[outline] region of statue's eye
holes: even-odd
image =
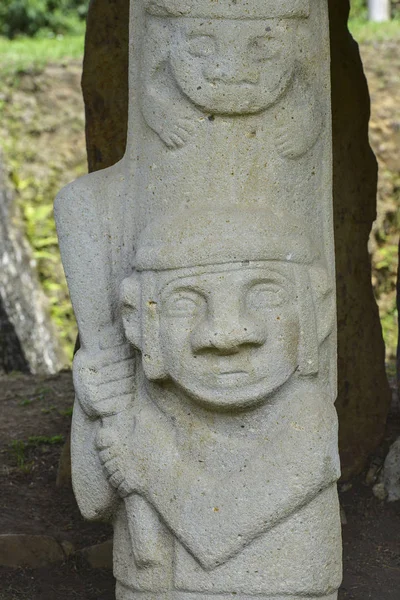
[[[178,291],[171,294],[164,300],[164,308],[166,316],[181,317],[191,317],[198,313],[202,308],[204,306],[205,300],[202,295],[195,292],[188,291]]]
[[[187,39],[188,45],[188,50],[191,55],[198,57],[205,57],[212,56],[215,52],[215,42],[212,36],[206,35],[192,35]]]
[[[264,36],[258,36],[252,39],[249,43],[248,47],[251,55],[254,61],[258,62],[262,62],[276,57],[279,51],[279,46],[278,42],[276,38],[270,35],[266,35]]]
[[[260,283],[255,285],[247,292],[246,303],[248,309],[253,312],[261,311],[281,306],[284,302],[288,300],[284,290],[281,286],[273,283]]]

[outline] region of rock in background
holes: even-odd
[[[65,361],[49,319],[46,299],[41,289],[35,270],[35,266],[29,246],[24,237],[20,216],[13,195],[7,184],[7,176],[0,154],[0,374],[15,371],[21,371],[35,373],[55,373],[63,367]]]

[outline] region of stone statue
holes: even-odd
[[[129,371],[130,353],[115,354],[114,363],[88,364],[78,352],[75,369],[77,395],[86,413],[101,416],[103,423],[94,441],[103,469],[98,462],[96,477],[106,476],[114,491],[106,507],[103,494],[96,498],[96,487],[91,490],[92,512],[111,511],[115,529],[115,572],[119,599],[136,598],[136,592],[152,592],[162,599],[169,593],[182,597],[222,598],[229,594],[272,598],[333,598],[340,581],[340,525],[335,484],[339,475],[336,416],[329,387],[319,377],[319,348],[331,332],[334,321],[334,303],[326,275],[310,242],[268,211],[230,210],[228,218],[226,211],[189,212],[148,226],[139,240],[134,273],[123,281],[121,289],[122,315],[126,337],[140,353],[135,376]],[[87,455],[80,450],[74,464],[79,471],[87,470]],[[319,548],[310,565],[310,551]]]
[[[296,57],[302,52],[301,39],[297,39],[298,21],[308,16],[308,2],[297,3],[298,8],[293,10],[293,3],[285,3],[271,11],[271,2],[235,3],[235,14],[232,16],[232,4],[228,2],[212,3],[208,0],[198,1],[188,17],[176,18],[188,11],[188,2],[176,2],[155,3],[150,0],[147,6],[145,42],[142,67],[143,79],[141,106],[146,121],[170,149],[179,148],[188,143],[198,124],[207,116],[224,115],[255,115],[273,107],[269,119],[269,135],[275,138],[278,152],[289,158],[295,158],[313,146],[321,130],[321,121],[318,102],[311,83],[301,74],[301,64]]]
[[[336,413],[335,316],[329,117],[329,66],[326,5],[300,0],[201,1],[186,0],[138,0],[130,10],[135,42],[131,54],[131,98],[128,146],[124,159],[116,166],[74,182],[60,193],[55,209],[62,256],[81,337],[81,347],[74,360],[75,403],[72,436],[73,483],[80,508],[86,519],[109,519],[114,525],[114,571],[117,582],[116,600],[224,600],[228,598],[274,600],[336,600],[341,577],[340,524],[336,485],[339,474]]]

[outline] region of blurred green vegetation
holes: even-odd
[[[22,37],[11,40],[0,36],[0,142],[6,159],[12,185],[16,191],[26,233],[32,249],[39,277],[50,305],[50,313],[67,356],[72,357],[77,331],[76,324],[61,263],[53,215],[53,204],[55,196],[64,185],[87,172],[84,141],[84,125],[83,102],[79,88],[84,37],[80,35],[55,38],[34,38]]]
[[[65,183],[62,166],[55,161],[49,165],[44,177],[38,179],[24,169],[24,161],[29,159],[29,153],[15,145],[10,152],[12,158],[9,163],[12,180],[17,191],[19,204],[22,210],[26,234],[33,251],[39,277],[44,291],[49,301],[51,317],[66,355],[72,359],[77,333],[77,328],[62,267],[53,213],[53,203],[56,195]],[[71,179],[84,174],[86,165],[78,165]]]
[[[358,19],[354,18],[349,20],[349,29],[353,37],[360,43],[392,41],[399,41],[400,37],[400,17],[384,23],[376,23],[367,21],[363,19]]]
[[[12,39],[19,35],[52,37],[62,34],[73,34],[82,33],[88,7],[88,0],[1,0],[0,9],[0,34]]]
[[[350,19],[358,19],[366,21],[368,14],[368,0],[350,0],[351,11],[350,14]],[[393,18],[400,18],[400,0],[391,0],[391,9]]]
[[[23,37],[12,40],[5,37],[0,36],[0,75],[10,75],[18,78],[18,73],[28,70],[39,69],[51,62],[63,62],[70,59],[82,59],[84,41],[83,34],[77,35],[58,36],[54,38],[31,38]]]
[[[398,331],[396,326],[398,317],[397,311],[395,285],[397,275],[398,245],[395,240],[391,240],[389,235],[378,235],[381,244],[374,256],[374,264],[375,294],[378,302],[384,340],[386,347],[386,354],[388,359],[394,359],[396,352]],[[399,232],[400,222],[400,218],[398,214],[397,219],[397,225],[395,231]]]
[[[399,40],[400,36],[400,0],[392,1],[392,20],[384,23],[376,23],[368,21],[368,17],[367,0],[350,0],[351,7],[349,25],[349,29],[354,38],[361,43],[375,41],[377,42],[391,40]]]

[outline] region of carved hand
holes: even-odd
[[[133,403],[135,388],[135,364],[134,351],[128,342],[115,347],[93,353],[83,349],[79,350],[74,359],[73,366],[73,378],[78,401],[86,414],[93,419],[118,414]]]
[[[161,124],[160,122],[160,128],[156,131],[165,144],[171,149],[177,149],[183,147],[190,139],[193,134],[195,125],[190,118],[180,118],[174,119],[170,116]]]
[[[147,491],[161,469],[172,474],[181,463],[181,459],[176,443],[175,432],[168,420],[161,413],[150,411],[143,405],[140,409],[140,419],[141,425],[137,426],[137,422],[131,411],[127,410],[119,415],[103,419],[103,425],[97,437],[96,444],[104,471],[108,480],[118,492],[121,497],[125,497],[135,492],[142,493],[145,497]]]
[[[277,118],[277,128],[275,134],[275,143],[278,153],[285,158],[293,160],[300,157],[310,150],[316,142],[321,132],[323,125],[323,121],[320,104],[312,89],[305,85],[297,82],[294,95],[281,106]]]
[[[136,491],[140,488],[138,477],[135,475],[138,471],[137,466],[129,458],[132,452],[131,448],[135,426],[135,420],[128,410],[112,417],[108,417],[103,420],[103,425],[97,437],[96,444],[101,462],[106,476],[109,482],[118,492],[121,497],[125,497]]]
[[[285,158],[290,159],[296,159],[303,155],[312,148],[318,138],[321,130],[322,124],[321,116],[317,113],[312,115],[310,110],[308,114],[304,114],[295,116],[292,122],[282,124],[277,128],[275,143],[278,153]]]

